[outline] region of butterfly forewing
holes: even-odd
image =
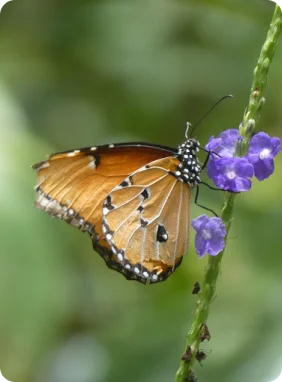
[[[126,273],[125,268],[117,261],[117,257],[112,252],[102,232],[102,208],[111,207],[110,201],[107,197],[115,187],[127,178],[130,183],[130,174],[152,161],[173,155],[173,150],[165,147],[151,146],[147,144],[122,144],[113,146],[90,147],[51,155],[47,160],[36,164],[32,167],[37,171],[37,178],[38,184],[36,188],[37,194],[36,206],[54,216],[66,221],[73,226],[88,232],[92,238],[94,249],[103,256],[108,266],[117,270],[122,273]],[[130,195],[131,190],[128,190],[127,199]],[[131,278],[130,272],[126,277]]]
[[[182,182],[174,176],[180,161],[174,157],[167,157],[150,163],[134,172],[111,192],[105,200],[103,211],[103,231],[113,252],[122,266],[138,278],[144,281],[155,282],[164,280],[181,262],[183,256],[187,250],[188,242],[189,216],[191,189],[189,185]]]

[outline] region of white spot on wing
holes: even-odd
[[[44,161],[46,162],[42,162],[41,165],[36,168],[37,171],[41,171],[40,170],[48,168],[50,164],[49,165],[49,161]]]
[[[77,228],[80,227],[80,224],[78,219],[75,218],[71,220],[70,224],[75,227]]]
[[[103,214],[106,215],[109,211],[107,207],[103,207]]]
[[[49,202],[49,201],[43,194],[39,193],[37,197],[36,203],[38,207],[42,208],[43,206],[43,208],[47,206]]]
[[[54,217],[58,217],[63,214],[63,209],[61,205],[55,200],[47,198],[44,194],[38,192],[36,202],[36,206],[42,210],[47,212],[51,214]]]
[[[94,157],[92,156],[88,156],[89,160],[90,158],[89,168],[94,170],[95,168],[96,170],[96,162]]]
[[[119,260],[119,261],[123,261],[123,255],[120,253],[119,252],[117,256]]]

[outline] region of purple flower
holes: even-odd
[[[223,222],[220,218],[216,217],[212,217],[210,218],[206,215],[202,215],[192,221],[192,226],[196,232],[195,242],[196,252],[201,258],[206,252],[213,256],[217,255],[218,253],[222,251],[225,245],[224,239],[226,235],[226,230],[225,226]]]
[[[273,173],[274,169],[274,163],[273,159],[278,153],[281,149],[281,142],[279,138],[275,137],[271,138],[267,133],[261,132],[252,137],[250,144],[249,151],[247,155],[247,158],[254,168],[255,175],[259,181],[261,181],[269,177]]]
[[[258,180],[263,180],[269,177],[274,171],[274,158],[281,149],[281,142],[279,138],[272,138],[267,134],[263,132],[254,135],[251,140],[248,154],[243,158],[234,158],[234,154],[237,140],[242,139],[237,129],[228,129],[220,134],[218,138],[211,137],[206,147],[206,149],[219,155],[212,154],[207,167],[207,171],[208,175],[218,187],[228,191],[238,192],[247,191],[251,188],[251,183],[250,178],[255,174]]]
[[[219,154],[220,156],[225,157],[233,157],[234,154],[236,141],[241,138],[239,134],[239,130],[235,129],[228,129],[220,134],[219,138],[214,138],[214,136],[212,136],[209,140],[208,144],[205,146],[206,150],[215,152]],[[213,157],[216,158],[216,156]]]
[[[207,175],[212,179],[216,186],[224,190],[236,192],[248,191],[251,187],[251,182],[250,178],[253,176],[254,172],[253,165],[245,158],[235,157],[237,158],[220,158],[215,160],[211,160],[209,165]]]

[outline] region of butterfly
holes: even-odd
[[[199,175],[203,168],[197,157],[200,145],[196,139],[189,138],[176,149],[164,146],[142,143],[128,143],[84,148],[52,154],[47,160],[34,164],[33,169],[37,171],[36,206],[40,209],[90,235],[95,251],[101,255],[108,267],[121,273],[128,279],[146,283],[156,283],[164,280],[181,264],[183,256],[188,251],[190,219],[190,205],[192,189],[201,182]]]

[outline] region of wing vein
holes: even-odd
[[[79,184],[79,183],[83,181],[89,177],[94,176],[94,174],[90,174],[79,180],[75,183],[63,194],[59,200],[58,201],[60,205],[63,199],[66,195],[67,193],[73,191],[71,190]],[[69,209],[84,191],[83,189],[82,192],[80,192],[71,202],[68,206]],[[56,200],[57,195],[61,192],[62,192],[63,189],[60,189],[55,195],[51,196],[50,194],[51,190],[48,194],[53,200]],[[70,182],[69,182],[62,188],[65,188]],[[48,205],[49,205],[49,202],[48,204],[46,207],[46,209]]]
[[[175,186],[178,181],[177,179],[176,179],[167,196],[165,200],[161,209],[161,211],[157,217],[158,218],[161,214],[171,194]],[[141,226],[140,224],[132,233],[129,238],[125,247],[125,252],[127,248],[132,238],[132,237],[135,233]],[[151,220],[149,224],[147,225],[151,224],[151,222],[152,222],[157,218],[155,218]]]
[[[51,189],[49,190],[48,194],[49,194],[55,189],[60,186],[63,182],[67,181],[69,183],[67,183],[62,187],[64,188],[70,183],[71,183],[72,180],[68,180],[69,176],[69,174],[59,180],[58,183],[54,184],[53,185]],[[72,175],[82,170],[86,167],[86,163],[83,163],[83,165],[77,168],[73,171],[71,172],[71,176]],[[55,197],[63,189],[61,189],[53,196]],[[92,175],[94,174],[89,174]]]
[[[187,198],[186,209],[186,225],[185,229],[186,233],[185,240],[185,250],[184,254],[187,254],[189,243],[189,230],[190,218],[189,220],[190,212],[190,199],[188,200]],[[185,190],[185,188],[182,189]]]
[[[146,227],[142,230],[144,230],[143,235],[141,250],[140,261],[141,266],[143,265],[144,259],[145,258],[144,254],[146,243],[147,229]],[[142,272],[142,269],[141,270]]]
[[[138,194],[133,196],[133,197],[122,204],[116,207],[115,206],[115,211],[116,210],[124,206],[132,201],[144,191],[144,189],[150,187],[155,184],[162,180],[170,174],[168,173],[165,174],[165,175],[149,184],[145,186],[143,185],[138,186],[134,185],[130,186],[130,188],[139,188],[142,190]],[[115,191],[114,189],[113,192]]]
[[[52,173],[48,176],[46,176],[46,177],[39,185],[39,186],[43,183],[48,180],[52,177],[58,172],[65,168],[66,167],[70,165],[73,165],[71,164],[73,163],[69,162],[67,163],[66,163],[57,169]],[[48,162],[50,162],[50,157],[49,159],[45,161]],[[78,158],[81,159],[85,159],[85,157],[80,157],[82,158]],[[40,170],[39,171],[40,173]]]
[[[177,248],[178,243],[179,231],[181,212],[182,203],[183,195],[183,183],[181,183],[181,187],[182,189],[180,195],[180,200],[179,204],[177,220],[176,231],[176,235],[174,248],[173,263],[174,263],[173,267],[173,271],[174,271],[175,265],[176,254]]]
[[[115,235],[119,229],[135,214],[136,210],[136,209],[129,215],[128,215],[126,219],[122,221],[120,225],[115,229]],[[144,190],[144,187],[142,187],[142,191],[140,193],[136,195],[128,201],[121,205],[115,208],[115,210],[127,204],[133,200],[143,192]],[[145,187],[149,187],[168,176],[170,174],[166,174],[165,176],[154,182]],[[144,200],[141,200],[138,206],[139,207],[143,204]],[[159,194],[161,191],[160,189]]]

